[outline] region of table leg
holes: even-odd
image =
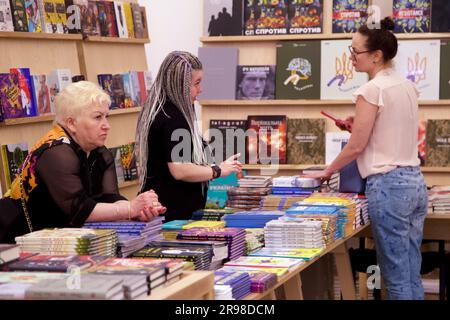
[[[333,251],[336,263],[337,272],[341,286],[343,300],[356,300],[356,296],[355,287],[350,260],[346,243],[344,243],[339,246]]]
[[[298,274],[297,274],[287,281],[283,286],[284,292],[287,301],[288,300],[303,300],[302,288],[300,275]]]

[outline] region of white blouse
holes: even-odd
[[[378,72],[374,78],[353,93],[354,101],[360,95],[368,102],[378,106],[378,111],[372,133],[369,139],[367,146],[357,159],[358,168],[362,177],[365,178],[371,175],[388,172],[398,167],[411,166],[417,166],[421,163],[418,157],[418,127],[419,123],[418,114],[418,102],[419,92],[413,83],[391,69],[385,69]]]

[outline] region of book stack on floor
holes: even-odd
[[[163,239],[168,240],[172,240],[176,239],[179,232],[183,230],[182,227],[190,222],[189,220],[172,220],[174,221],[167,222],[162,225],[162,235]]]
[[[221,270],[215,271],[215,282],[214,287],[216,300],[241,300],[251,292],[251,283],[249,274],[244,272],[232,272]]]
[[[276,249],[281,248],[323,248],[325,245],[323,240],[322,227],[322,221],[313,221],[301,218],[287,217],[282,217],[277,220],[270,221],[266,224],[264,238],[265,236],[265,244],[266,248]]]
[[[260,248],[264,247],[264,228],[247,228],[249,229],[245,229],[246,233],[245,239],[246,241],[246,255],[248,255],[253,252],[260,249]]]
[[[172,246],[173,247],[194,247],[196,246],[204,248],[209,248],[213,251],[213,255],[210,266],[209,270],[215,270],[222,266],[224,260],[228,258],[228,246],[226,241],[211,241],[189,240],[157,240],[151,242],[148,246],[160,247],[164,246],[168,247]]]
[[[198,210],[194,212],[191,219],[194,220],[214,221],[218,221],[222,220],[222,216],[223,217],[234,212],[234,210],[230,209],[201,209],[203,210]]]
[[[116,230],[118,237],[118,257],[127,257],[132,253],[144,247],[148,243],[153,240],[161,238],[160,232],[161,232],[163,217],[158,217],[149,222],[131,222],[126,221],[116,222],[91,222],[84,225],[85,228],[100,229],[107,229]]]
[[[132,257],[137,258],[158,258],[181,259],[185,261],[190,262],[194,265],[194,270],[206,270],[210,269],[213,254],[213,250],[209,247],[189,246],[185,246],[181,247],[177,246],[171,246],[160,245],[153,247],[148,246],[132,254]]]
[[[115,230],[101,230],[81,228],[64,228],[60,229],[45,229],[26,234],[15,238],[16,243],[20,246],[21,252],[38,253],[52,255],[93,255],[116,256],[117,246],[117,234]]]
[[[267,222],[272,220],[277,219],[285,214],[283,211],[263,211],[256,210],[252,211],[242,211],[231,214],[224,217],[225,222],[227,227],[242,228],[264,228]]]
[[[117,259],[111,258],[87,270],[88,273],[107,275],[119,275],[124,276],[124,289],[126,299],[138,299],[150,294],[152,290],[164,284],[171,283],[180,279],[184,264],[183,260],[169,259],[139,258],[131,259]]]
[[[260,204],[262,198],[270,193],[271,188],[272,184],[272,178],[263,176],[245,176],[247,177],[238,180],[238,187],[231,188],[227,191],[228,199],[226,206],[232,208],[250,210],[250,209],[259,208]]]
[[[319,191],[321,183],[320,179],[305,178],[301,178],[298,176],[281,176],[273,179],[272,194],[277,195],[295,195],[307,197],[316,191]]]
[[[308,248],[263,248],[250,254],[250,256],[261,257],[279,257],[286,258],[301,259],[305,261],[308,261],[320,255],[323,250],[322,248],[312,248],[314,249]]]
[[[429,211],[438,214],[450,214],[450,186],[434,186],[428,191],[429,199]]]
[[[194,229],[185,230],[179,233],[177,237],[178,239],[197,240],[207,240],[222,241],[226,241],[228,246],[228,259],[235,259],[245,254],[246,249],[246,245],[245,238],[246,233],[244,229],[234,228],[192,228]]]

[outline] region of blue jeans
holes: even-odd
[[[422,259],[421,254],[421,245],[423,234],[423,227],[428,208],[427,206],[428,200],[426,185],[419,167],[401,167],[384,174],[378,174],[367,177],[366,194],[368,200],[369,212],[376,248],[378,264],[387,289],[389,299],[396,300],[419,300],[424,299],[424,295],[420,272]]]

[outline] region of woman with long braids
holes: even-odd
[[[240,172],[242,167],[234,155],[219,165],[208,165],[207,147],[202,138],[198,128],[194,105],[195,100],[201,92],[201,83],[203,74],[202,65],[198,58],[187,52],[173,51],[163,61],[138,120],[136,136],[136,147],[140,180],[140,192],[155,190],[159,197],[159,201],[167,207],[166,221],[181,219],[189,219],[194,211],[205,207],[208,181],[223,176],[227,176],[233,172]]]

